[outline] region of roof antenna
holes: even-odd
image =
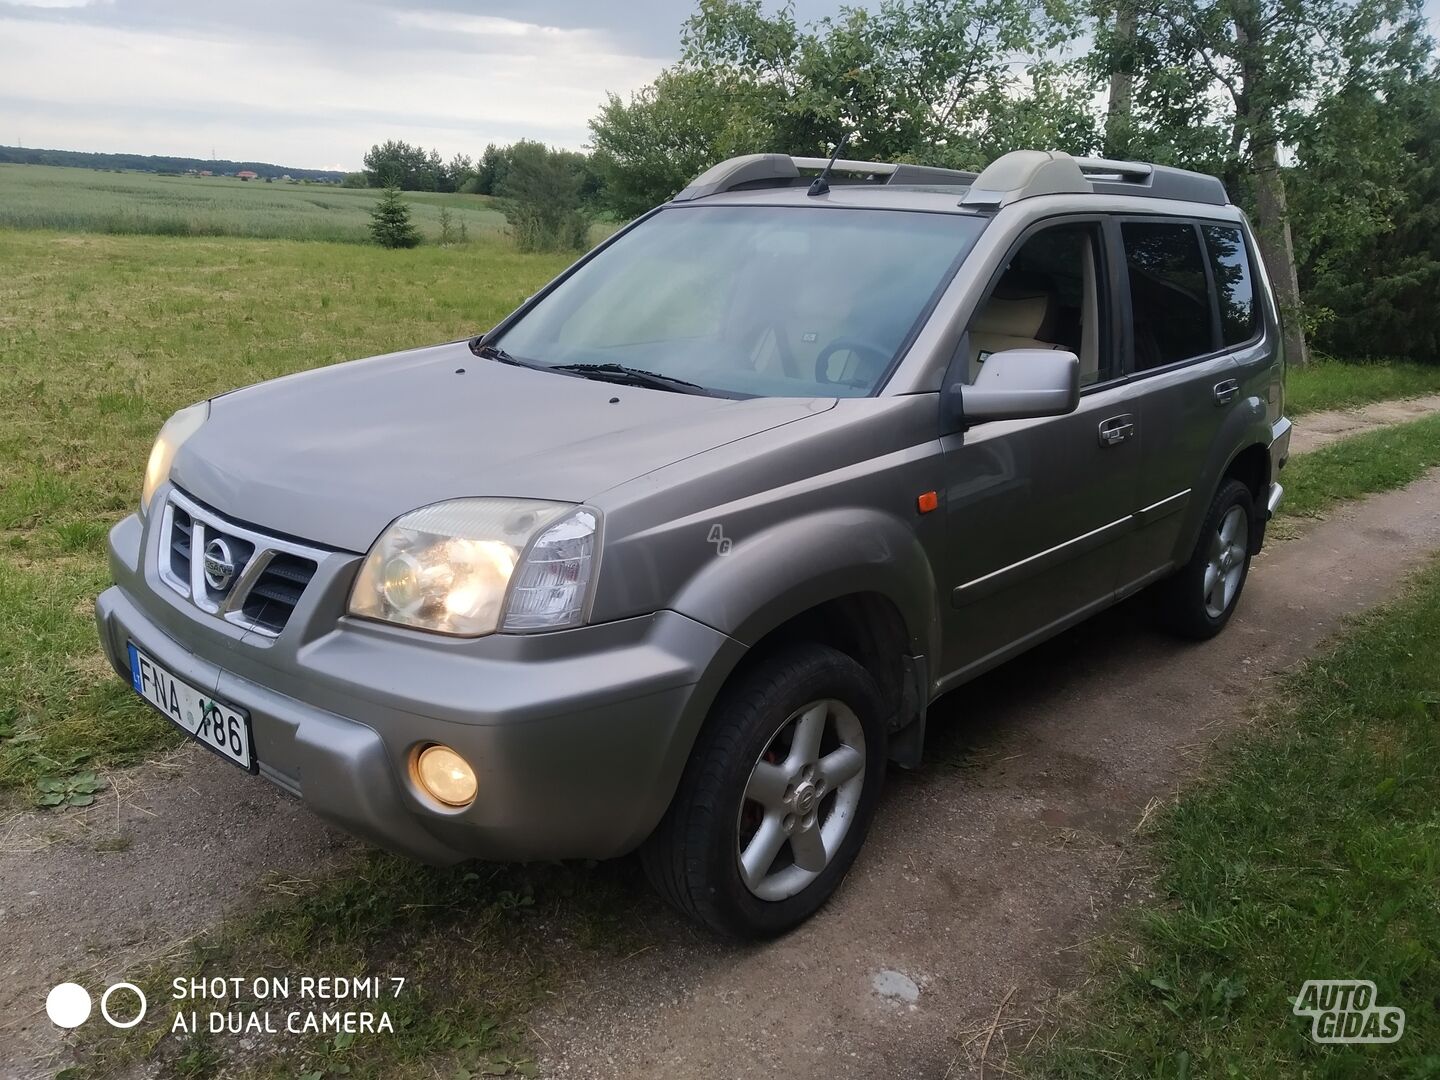
[[[828,179],[830,173],[841,151],[850,138],[850,134],[846,132],[836,144],[828,163],[811,184],[807,192],[807,196],[817,196],[827,193],[830,189]]]

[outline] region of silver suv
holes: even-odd
[[[912,165],[755,155],[727,161],[587,255],[484,336],[276,379],[181,410],[162,429],[148,463],[139,512],[115,525],[108,549],[115,583],[96,603],[100,637],[113,666],[149,702],[215,752],[303,798],[320,816],[377,844],[432,862],[614,857],[637,849],[658,891],[687,914],[730,935],[774,936],[813,914],[851,868],[875,812],[887,764],[921,761],[927,706],[943,693],[1147,586],[1163,623],[1190,638],[1215,635],[1232,615],[1277,500],[1289,439],[1277,310],[1246,219],[1213,177],[1153,166],[1019,150],[974,175]]]

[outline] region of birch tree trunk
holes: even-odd
[[[1291,227],[1288,216],[1284,180],[1279,168],[1276,145],[1273,140],[1254,148],[1252,179],[1255,194],[1257,239],[1281,312],[1286,363],[1303,367],[1309,359],[1300,312],[1300,300]]]
[[[1291,226],[1289,221],[1284,179],[1279,167],[1278,144],[1263,43],[1256,31],[1257,11],[1252,3],[1238,4],[1235,21],[1237,51],[1244,82],[1244,110],[1236,119],[1248,127],[1250,171],[1255,194],[1257,239],[1280,311],[1283,327],[1282,339],[1286,363],[1302,367],[1309,359],[1305,340]]]
[[[1105,133],[1105,153],[1112,157],[1123,157],[1129,155],[1134,81],[1134,47],[1136,28],[1135,0],[1117,0]]]

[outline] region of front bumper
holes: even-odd
[[[716,689],[745,649],[737,641],[673,611],[551,634],[457,640],[345,618],[343,601],[361,556],[337,552],[325,559],[283,633],[272,640],[205,614],[159,582],[153,544],[142,521],[132,515],[110,532],[110,563],[116,585],[97,598],[96,617],[103,648],[116,672],[128,680],[128,640],[186,681],[250,712],[260,773],[303,799],[319,816],[378,845],[441,865],[471,857],[507,860],[616,856],[636,847],[660,821]],[[433,741],[452,746],[474,766],[480,784],[476,802],[458,811],[432,801],[413,781],[408,764],[416,749]]]

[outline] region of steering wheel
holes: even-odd
[[[891,360],[891,350],[868,341],[852,337],[841,337],[827,344],[818,355],[815,362],[815,378],[818,383],[837,384],[860,388],[870,385],[867,381],[848,380],[831,378],[829,372],[829,362],[835,354],[845,352],[872,358],[882,367]]]

